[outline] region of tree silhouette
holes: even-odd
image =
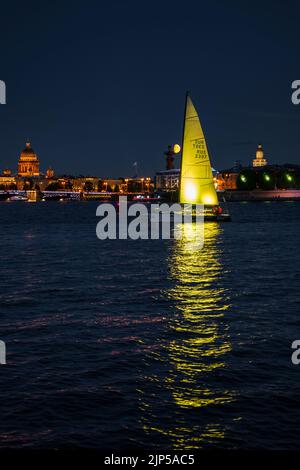
[[[34,184],[32,179],[27,179],[24,181],[23,190],[31,190],[33,188]]]
[[[293,188],[295,189],[300,186],[298,186],[298,175],[293,172],[291,172],[287,170],[282,170],[277,173],[276,182],[277,187],[280,189],[289,189]]]
[[[252,190],[256,188],[257,186],[257,176],[256,172],[250,169],[244,169],[246,170],[241,171],[238,177],[236,182],[238,191],[239,190]]]
[[[60,182],[53,182],[49,184],[46,188],[47,191],[59,191],[61,188],[60,184],[58,183]]]
[[[275,187],[275,177],[273,173],[268,171],[260,171],[258,175],[258,185],[259,189],[268,190],[273,190]]]
[[[101,180],[99,180],[97,186],[98,191],[100,192],[104,190],[105,189],[104,186],[104,182]]]
[[[86,181],[84,185],[84,191],[89,192],[93,191],[94,187],[93,183],[90,181]]]

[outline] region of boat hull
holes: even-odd
[[[24,202],[28,201],[28,198],[23,196],[18,196],[19,195],[15,196],[12,196],[8,198],[8,201],[13,202]]]
[[[216,215],[210,215],[212,216],[205,215],[204,218],[204,222],[230,222],[231,220],[231,216],[228,214],[220,214]],[[196,216],[195,219],[196,221]]]

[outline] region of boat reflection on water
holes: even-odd
[[[199,244],[194,242],[197,224],[184,224],[182,240],[175,240],[168,261],[172,285],[166,294],[172,307],[172,315],[168,316],[168,336],[159,354],[159,360],[163,365],[164,373],[146,377],[151,385],[150,398],[146,399],[144,394],[142,402],[142,424],[145,432],[153,436],[156,432],[160,445],[166,445],[175,449],[189,449],[211,446],[218,447],[225,436],[227,426],[224,417],[225,409],[234,399],[234,391],[223,375],[226,368],[226,356],[231,347],[226,319],[226,312],[230,306],[229,290],[224,287],[225,283],[223,278],[226,274],[222,265],[222,249],[220,239],[222,229],[217,223],[205,224],[205,243],[203,248],[199,250]]]

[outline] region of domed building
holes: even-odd
[[[54,171],[51,166],[49,166],[46,172],[46,176],[45,174],[46,179],[50,179],[54,177]]]
[[[256,157],[257,158],[253,159],[253,167],[260,167],[265,166],[267,165],[267,161],[264,157],[264,153],[262,145],[260,144],[257,149],[256,153]]]
[[[21,153],[18,165],[18,175],[24,177],[40,176],[39,165],[39,161],[38,157],[34,151],[31,146],[31,143],[27,140],[25,149]]]

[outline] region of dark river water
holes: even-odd
[[[233,219],[231,224],[205,224],[205,247],[199,250],[186,240],[97,240],[95,232],[97,203],[0,203],[1,242],[0,338],[7,345],[7,365],[0,365],[0,447],[31,448],[89,447],[99,449],[230,449],[296,449],[299,445],[300,407],[300,367],[291,363],[291,343],[300,336],[300,203],[231,203],[230,208]]]

